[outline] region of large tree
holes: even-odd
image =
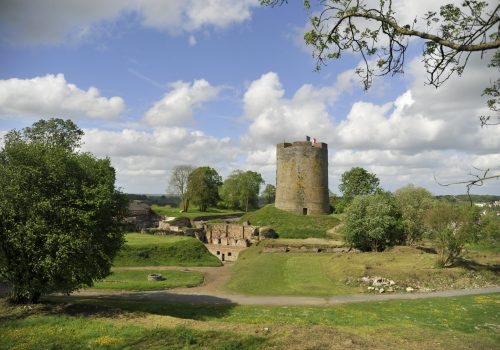
[[[192,173],[195,168],[189,165],[180,165],[175,167],[172,171],[169,181],[169,190],[173,193],[179,196],[181,200],[182,210],[185,212],[189,209],[189,199],[186,195],[189,175]]]
[[[403,73],[406,54],[410,37],[424,39],[423,58],[428,75],[428,83],[437,87],[441,86],[452,74],[461,75],[465,69],[471,54],[483,55],[485,51],[495,50],[490,66],[499,67],[500,54],[498,50],[500,46],[499,15],[500,5],[489,4],[485,1],[465,0],[458,6],[452,3],[441,6],[439,12],[428,11],[422,18],[415,17],[411,22],[401,22],[401,17],[396,11],[391,0],[366,1],[362,0],[324,0],[316,1],[304,0],[304,6],[310,13],[311,29],[304,34],[305,43],[313,48],[313,55],[317,60],[316,69],[319,70],[328,60],[339,59],[346,53],[358,53],[362,58],[363,64],[358,67],[356,72],[362,79],[365,89],[370,87],[374,76]],[[497,76],[483,92],[490,97],[488,105],[495,116],[483,116],[481,120],[483,124],[491,123],[496,124],[500,123],[498,104],[500,100],[499,88],[500,80]],[[263,5],[280,5],[288,0],[260,0]]]
[[[5,138],[5,143],[0,152],[0,279],[6,281],[10,288],[10,299],[15,302],[37,302],[41,295],[58,291],[67,293],[84,286],[91,286],[94,280],[103,278],[109,274],[112,261],[124,241],[120,222],[126,211],[126,199],[115,189],[115,172],[108,159],[98,159],[88,153],[81,153],[76,150],[83,133],[71,120],[52,119],[37,122],[30,128],[9,132]]]
[[[267,184],[265,188],[262,193],[265,200],[267,204],[274,203],[275,201],[276,192],[276,188],[275,186],[271,184]]]
[[[366,169],[359,167],[355,167],[345,172],[341,176],[341,182],[339,185],[339,189],[342,193],[345,200],[350,201],[356,196],[361,195],[374,194],[379,187],[379,180],[377,176],[373,173],[369,173]]]
[[[204,167],[200,167],[191,172],[188,178],[187,196],[190,201],[199,206],[200,211],[207,211],[208,206],[215,206],[219,200],[219,188],[222,184],[222,179],[215,169],[205,166]]]
[[[247,211],[251,208],[254,208],[258,206],[258,195],[260,190],[260,186],[264,183],[264,181],[259,173],[251,171],[247,171],[235,170],[224,182],[220,192],[225,205],[229,207],[241,209]]]

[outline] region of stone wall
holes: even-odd
[[[300,214],[326,214],[330,212],[328,193],[328,151],[327,144],[323,143],[318,143],[314,144],[308,141],[297,141],[299,142],[277,144],[276,196],[275,204],[276,208]]]

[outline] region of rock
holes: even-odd
[[[370,283],[370,281],[371,281],[369,277],[365,276],[361,278],[361,281],[364,283]]]
[[[411,287],[407,287],[406,290],[406,292],[413,292],[414,290],[415,289]]]
[[[387,292],[394,292],[394,289],[391,287],[390,286],[387,290]]]
[[[242,224],[242,226],[250,226],[251,225],[249,221],[247,220],[248,221],[244,221]]]
[[[379,293],[384,293],[385,291],[385,289],[384,288],[380,288],[379,291]]]
[[[375,288],[371,286],[370,287],[369,285],[368,290],[373,291]]]
[[[269,226],[259,227],[259,234],[262,236],[266,238],[278,238],[278,236],[276,232]]]
[[[353,345],[353,341],[350,339],[345,339],[347,340],[343,341],[342,345],[345,346],[349,346]]]
[[[149,274],[147,278],[148,278],[149,281],[160,281],[165,280],[165,276],[164,278],[161,274],[152,273],[154,274]]]
[[[392,280],[389,280],[389,285],[392,286],[396,284],[396,282]]]

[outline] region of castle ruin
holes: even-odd
[[[312,214],[328,214],[330,211],[329,203],[328,180],[328,149],[326,143],[319,143],[307,141],[297,141],[292,143],[282,143],[277,145],[276,191],[275,206],[276,208],[299,214],[307,215]]]

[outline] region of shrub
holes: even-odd
[[[400,214],[396,207],[394,199],[390,193],[381,192],[373,195],[364,195],[355,197],[353,201],[346,211],[346,222],[342,229],[342,233],[346,242],[363,251],[379,251],[383,250],[387,247],[401,243],[404,239],[403,233],[400,220]]]

